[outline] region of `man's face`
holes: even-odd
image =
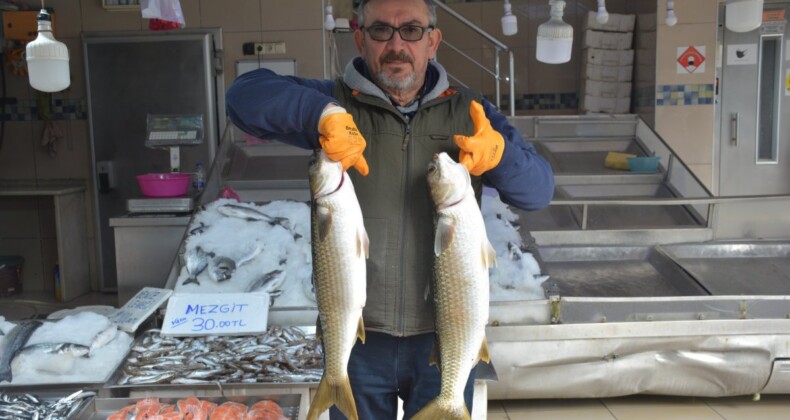
[[[364,58],[375,81],[382,89],[389,93],[420,89],[424,82],[428,61],[434,57],[441,39],[441,33],[437,28],[432,31],[424,33],[422,39],[417,41],[404,41],[396,30],[390,41],[377,41],[371,38],[370,33],[358,30],[355,33],[355,41],[360,54]],[[424,28],[429,26],[429,12],[424,0],[372,0],[365,7],[365,22],[361,22],[367,29],[377,25],[384,25],[398,28],[408,24]]]

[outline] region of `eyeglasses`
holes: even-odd
[[[369,27],[362,27],[361,30],[367,32],[372,40],[383,42],[391,40],[395,32],[398,32],[402,40],[412,42],[421,40],[425,34],[430,32],[435,28],[431,26],[426,28],[415,25],[405,25],[397,28],[387,25],[373,25]]]

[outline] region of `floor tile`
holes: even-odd
[[[510,420],[525,420],[529,419],[552,420],[616,420],[615,418],[600,401],[592,399],[586,400],[573,399],[575,400],[539,400],[507,401],[503,402],[504,408]]]
[[[630,397],[605,399],[601,401],[610,411],[617,420],[658,420],[662,419],[681,420],[723,420],[724,418],[706,404],[703,399],[687,397],[641,396],[634,396]]]
[[[716,399],[712,398],[704,400],[708,406],[727,420],[785,420],[790,418],[790,396],[782,395],[762,395],[760,401],[754,401],[749,397],[737,397]]]

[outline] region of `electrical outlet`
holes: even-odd
[[[263,42],[254,44],[254,48],[255,54],[262,55],[285,54],[286,49],[284,40],[279,42]]]

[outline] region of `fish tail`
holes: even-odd
[[[424,407],[411,418],[413,420],[433,420],[437,419],[454,420],[472,420],[465,404],[460,407],[452,408],[444,408],[438,405],[436,398]]]
[[[197,277],[189,277],[191,278],[187,278],[182,284],[182,285],[186,285],[191,283],[195,283],[198,285],[200,285],[199,280],[198,282]]]
[[[316,420],[320,414],[329,409],[332,405],[336,405],[341,412],[350,420],[359,420],[354,399],[348,377],[344,378],[339,384],[332,385],[327,382],[326,377],[322,378],[307,415],[307,420]]]

